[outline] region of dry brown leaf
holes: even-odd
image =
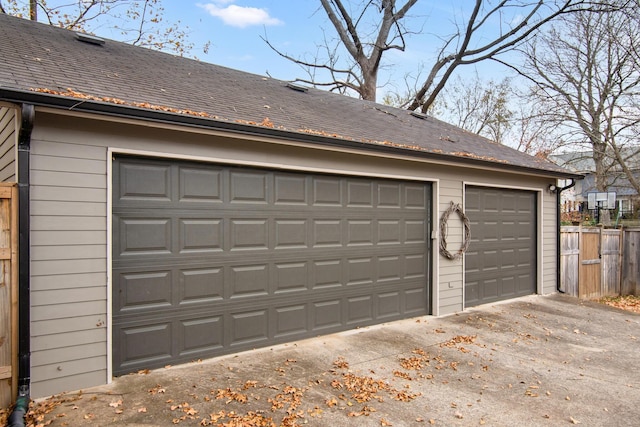
[[[325,402],[328,407],[333,407],[337,405],[338,403],[338,401],[334,398],[332,398],[325,401]]]

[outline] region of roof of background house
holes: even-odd
[[[557,177],[576,175],[551,162],[519,152],[431,117],[417,117],[408,111],[311,88],[300,91],[290,88],[286,82],[109,40],[101,44],[80,41],[74,32],[39,23],[0,14],[0,56],[5,64],[0,69],[0,99],[86,111],[237,131],[322,144],[343,145],[365,150],[377,150],[444,161],[451,161]]]
[[[595,170],[595,164],[593,158],[593,151],[579,151],[577,152],[572,152],[549,155],[549,160],[563,167],[576,172],[583,173],[591,172]]]
[[[550,155],[548,159],[560,166],[579,173],[586,173],[595,172],[595,162],[593,158],[593,150],[563,153]],[[627,146],[619,148],[621,155],[625,158],[626,166],[635,171],[640,169],[640,146]],[[610,163],[613,161],[613,154],[608,152],[608,157],[605,162]],[[614,174],[620,174],[620,168],[615,166],[612,170]]]
[[[625,196],[634,196],[639,194],[637,192],[630,183],[628,178],[619,175],[615,177],[607,176],[607,192],[615,192],[618,197]],[[594,193],[598,192],[596,185],[596,179],[595,174],[586,174],[582,184],[582,196],[586,197],[590,193]],[[640,181],[640,172],[633,175]]]

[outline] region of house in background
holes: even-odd
[[[549,159],[560,166],[584,176],[577,180],[575,186],[563,192],[561,196],[562,211],[566,213],[578,212],[596,219],[598,215],[598,208],[613,211],[622,218],[636,218],[640,207],[640,200],[639,195],[620,168],[611,168],[607,174],[607,194],[598,191],[596,184],[595,165],[592,151],[585,151],[550,155]],[[640,180],[640,155],[637,147],[633,152],[631,148],[625,151],[628,158],[627,165],[633,172],[636,180]],[[567,181],[563,180],[559,183],[560,187],[567,185]]]
[[[508,148],[427,116],[99,38],[0,14],[0,136],[0,180],[19,183],[22,245],[20,249],[22,361],[21,383],[36,397],[108,383],[113,376],[415,316],[449,314],[477,305],[528,295],[556,292],[558,276],[558,205],[552,187],[560,179],[579,176],[552,163]],[[449,216],[446,237],[440,234],[439,221],[452,205],[459,205],[470,221],[470,243],[458,215]],[[441,238],[448,240],[445,251],[437,251]]]

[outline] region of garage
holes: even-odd
[[[112,321],[113,371],[115,375],[249,349],[429,313],[430,278],[429,251],[431,188],[427,183],[270,170],[171,160],[120,156],[113,159],[112,190]]]
[[[536,267],[537,237],[536,212],[536,192],[472,186],[467,186],[465,210],[470,222],[471,234],[470,246],[465,258],[465,307],[494,302],[536,293],[537,289]]]

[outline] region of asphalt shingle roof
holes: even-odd
[[[58,106],[60,98],[82,98],[87,103],[102,103],[111,104],[126,111],[166,111],[176,122],[191,117],[202,117],[213,127],[222,122],[255,127],[258,132],[269,128],[272,136],[282,133],[299,133],[301,139],[310,134],[329,140],[354,142],[363,149],[385,146],[389,149],[396,149],[407,155],[432,156],[436,159],[471,162],[510,169],[522,169],[550,176],[568,176],[573,174],[551,162],[519,152],[431,117],[424,119],[415,117],[408,111],[311,88],[306,91],[289,89],[286,82],[109,40],[101,46],[79,41],[74,32],[39,23],[0,14],[0,99],[19,101],[37,93],[41,95],[39,102]]]

